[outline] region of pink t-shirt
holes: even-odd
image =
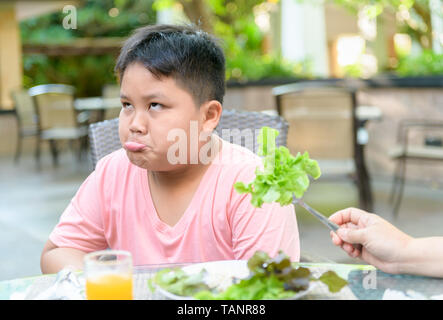
[[[253,207],[250,202],[251,198],[250,194],[238,194],[232,186],[238,181],[249,183],[254,179],[256,167],[261,165],[261,159],[246,148],[223,141],[219,159],[229,159],[240,154],[242,161],[213,161],[205,173],[188,207],[178,222],[173,227],[161,221],[156,212],[150,193],[147,170],[133,165],[129,160],[123,148],[99,160],[95,170],[84,182],[64,212],[49,238],[56,246],[73,248],[88,252],[109,248],[128,251],[132,253],[134,265],[188,262],[201,262],[218,260],[247,259],[253,255],[256,250],[262,250],[274,257],[281,248],[294,261],[298,261],[300,256],[298,229],[293,205],[282,207],[278,203],[264,204],[261,209]]]

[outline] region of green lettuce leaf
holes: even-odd
[[[293,197],[301,198],[310,185],[309,175],[314,179],[318,179],[321,174],[320,168],[315,160],[309,158],[308,152],[301,154],[299,153],[294,157],[286,147],[281,146],[277,149],[275,140],[279,133],[277,130],[267,127],[263,127],[258,137],[259,148],[258,154],[263,157],[263,170],[257,168],[255,172],[255,180],[248,184],[241,182],[236,182],[234,185],[235,190],[240,194],[247,193],[251,193],[251,204],[256,207],[261,207],[263,203],[279,202],[281,206],[289,205],[292,201]]]
[[[186,274],[183,270],[179,268],[173,269],[168,268],[162,270],[157,273],[154,278],[154,282],[156,283],[166,290],[174,294],[182,296],[191,296],[200,291],[207,290],[209,289],[208,285],[204,283],[204,276],[207,271],[204,269],[200,272],[196,274],[190,275]]]
[[[319,280],[327,285],[329,289],[329,291],[333,293],[338,292],[345,286],[348,284],[347,281],[338,276],[334,271],[328,271],[324,273],[323,273],[319,279],[317,280]]]

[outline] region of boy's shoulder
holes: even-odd
[[[111,170],[116,172],[121,170],[125,170],[131,164],[126,154],[126,151],[122,148],[121,148],[105,156],[98,161],[95,168],[96,173],[101,174],[105,172],[109,173]]]
[[[231,175],[236,177],[246,175],[244,176],[250,177],[254,176],[256,168],[262,166],[262,159],[257,155],[250,150],[240,145],[231,143],[227,141],[223,140],[223,148],[220,156],[215,161],[216,165],[221,165],[222,169],[226,174]]]
[[[262,161],[260,157],[249,149],[240,145],[236,144],[223,140],[223,144],[222,153],[221,157],[224,165],[240,165],[238,164],[251,165],[249,164],[255,165]]]

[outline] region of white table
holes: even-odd
[[[112,109],[121,109],[121,103],[120,98],[114,98],[92,97],[87,98],[77,98],[74,102],[74,107],[79,111],[98,111],[98,121],[103,121],[105,118],[105,111]]]

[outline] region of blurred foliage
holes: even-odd
[[[257,80],[265,78],[302,77],[312,77],[312,67],[308,59],[296,63],[283,60],[279,51],[264,49],[264,45],[267,40],[266,35],[255,22],[255,10],[267,11],[270,16],[273,10],[278,10],[278,0],[199,0],[195,1],[181,0],[157,0],[153,3],[155,8],[171,8],[179,5],[183,10],[191,22],[198,25],[208,32],[212,33],[222,40],[221,44],[224,50],[227,62],[226,79],[240,81]]]
[[[226,5],[236,13],[228,18],[224,17],[216,18],[213,24],[213,33],[221,39],[227,61],[226,72],[226,76],[227,80],[235,80],[240,81],[257,80],[265,78],[302,77],[310,77],[312,68],[309,60],[294,62],[285,61],[281,56],[280,52],[263,53],[263,43],[265,40],[265,35],[260,29],[255,22],[253,12],[250,6],[240,7]],[[229,10],[224,13],[229,14]]]
[[[422,52],[417,55],[411,55],[407,54],[397,49],[398,61],[393,68],[387,68],[387,71],[392,71],[401,76],[415,76],[438,75],[443,74],[443,55],[432,52],[434,38],[431,13],[438,12],[431,8],[431,4],[429,0],[327,0],[346,8],[355,13],[363,10],[369,18],[374,18],[383,13],[386,9],[396,16],[397,20],[398,32],[407,34],[411,37],[412,41],[420,46]],[[358,76],[361,71],[359,65],[351,65],[345,71],[346,75],[353,76]],[[440,9],[440,15],[443,20],[443,16]]]
[[[273,79],[295,77],[295,76],[307,78],[311,77],[312,64],[309,59],[296,63],[286,61],[276,56],[264,55],[239,54],[239,55],[227,60],[227,79],[235,80],[241,82],[250,80]]]
[[[312,62],[308,59],[297,62],[290,62],[283,60],[278,49],[269,48],[267,34],[260,29],[255,20],[257,10],[266,11],[270,16],[280,0],[101,0],[82,0],[77,10],[77,29],[64,29],[62,23],[67,14],[61,11],[25,20],[19,24],[23,44],[67,44],[77,38],[127,37],[135,28],[156,22],[156,10],[170,8],[181,9],[190,21],[218,37],[225,52],[227,63],[226,80],[246,81],[263,79],[291,77],[308,78],[312,76]],[[68,56],[49,56],[34,54],[24,54],[24,86],[29,87],[44,83],[66,83],[76,86],[78,96],[100,96],[103,85],[116,82],[113,72],[116,57],[110,54],[102,55]],[[430,23],[430,12],[428,0],[327,0],[356,13],[363,9],[369,17],[376,17],[385,10],[400,13],[400,31],[408,34],[425,49],[420,56],[400,57],[397,70],[398,75],[430,75],[443,73],[443,56],[428,50],[432,44],[432,27]],[[360,77],[363,71],[360,64],[345,67],[345,76]],[[312,0],[293,0],[301,2],[309,2]]]
[[[175,1],[171,0],[84,0],[81,7],[77,7],[77,29],[64,29],[62,22],[67,13],[57,12],[25,20],[20,25],[22,42],[26,44],[68,44],[75,38],[108,37],[127,37],[135,28],[156,22],[156,10],[180,6],[191,21],[211,32],[220,39],[227,59],[227,79],[243,81],[267,78],[298,77],[309,77],[311,68],[309,60],[292,63],[283,60],[278,52],[264,52],[265,35],[255,23],[254,9],[269,2],[276,6],[277,0],[244,0],[240,1],[224,0]],[[53,82],[71,84],[77,87],[77,96],[90,96],[101,95],[101,89],[104,84],[116,82],[113,72],[116,57],[105,55],[49,57],[35,54],[25,54],[24,59],[24,86],[28,87],[40,84]],[[199,17],[197,21],[193,21],[193,14]],[[209,20],[205,23],[201,22],[205,19]]]
[[[70,84],[76,87],[76,95],[79,97],[98,96],[102,94],[102,87],[106,84],[115,83],[115,78],[113,70],[115,62],[115,57],[109,54],[105,55],[50,57],[42,55],[25,55],[24,60],[24,72],[23,85],[26,89],[39,84],[56,83]]]
[[[371,17],[375,17],[380,14],[386,9],[393,9],[397,11],[402,8],[408,10],[413,7],[414,3],[421,0],[328,0],[328,1],[336,4],[346,8],[351,11],[355,13],[364,8],[365,12]]]
[[[82,7],[77,8],[77,29],[63,29],[63,20],[68,14],[61,11],[25,20],[20,23],[22,43],[27,44],[68,44],[73,40],[78,38],[111,37],[127,37],[135,28],[155,22],[156,16],[152,9],[153,0],[87,0],[82,2]],[[113,72],[116,57],[111,54],[72,56],[48,56],[41,54],[24,54],[23,59],[24,76],[23,83],[24,87],[28,88],[38,84],[51,83],[60,83],[71,84],[77,88],[77,97],[101,95],[103,84],[115,83],[116,79]],[[119,14],[115,15],[116,11],[109,11],[113,8],[117,8]]]
[[[369,18],[374,18],[381,14],[386,10],[396,14],[399,24],[399,32],[406,33],[410,35],[423,49],[432,49],[433,33],[431,13],[430,2],[429,0],[327,0],[348,9],[355,14],[361,10],[363,10]],[[305,0],[297,0],[300,1],[307,1]]]
[[[417,55],[400,57],[396,73],[401,76],[415,76],[438,75],[443,75],[443,54],[438,54],[430,50],[424,50],[421,54]]]
[[[152,8],[153,0],[86,0],[79,2],[83,5],[77,8],[77,29],[64,29],[62,23],[64,17],[68,15],[61,10],[57,12],[28,19],[20,23],[20,27],[22,39],[27,43],[68,43],[72,38],[95,37],[126,37],[130,32],[136,28],[146,24],[155,22],[156,15]],[[113,16],[113,8],[117,8],[117,15]]]
[[[404,10],[399,14],[400,20],[399,32],[409,34],[413,40],[420,45],[423,49],[427,50],[431,50],[433,46],[434,39],[430,4],[429,0],[415,0],[412,5],[410,9],[407,11]]]
[[[363,71],[364,68],[362,64],[360,63],[354,63],[356,64],[352,64],[344,66],[343,69],[344,75],[345,77],[360,78],[363,76],[364,70]]]

